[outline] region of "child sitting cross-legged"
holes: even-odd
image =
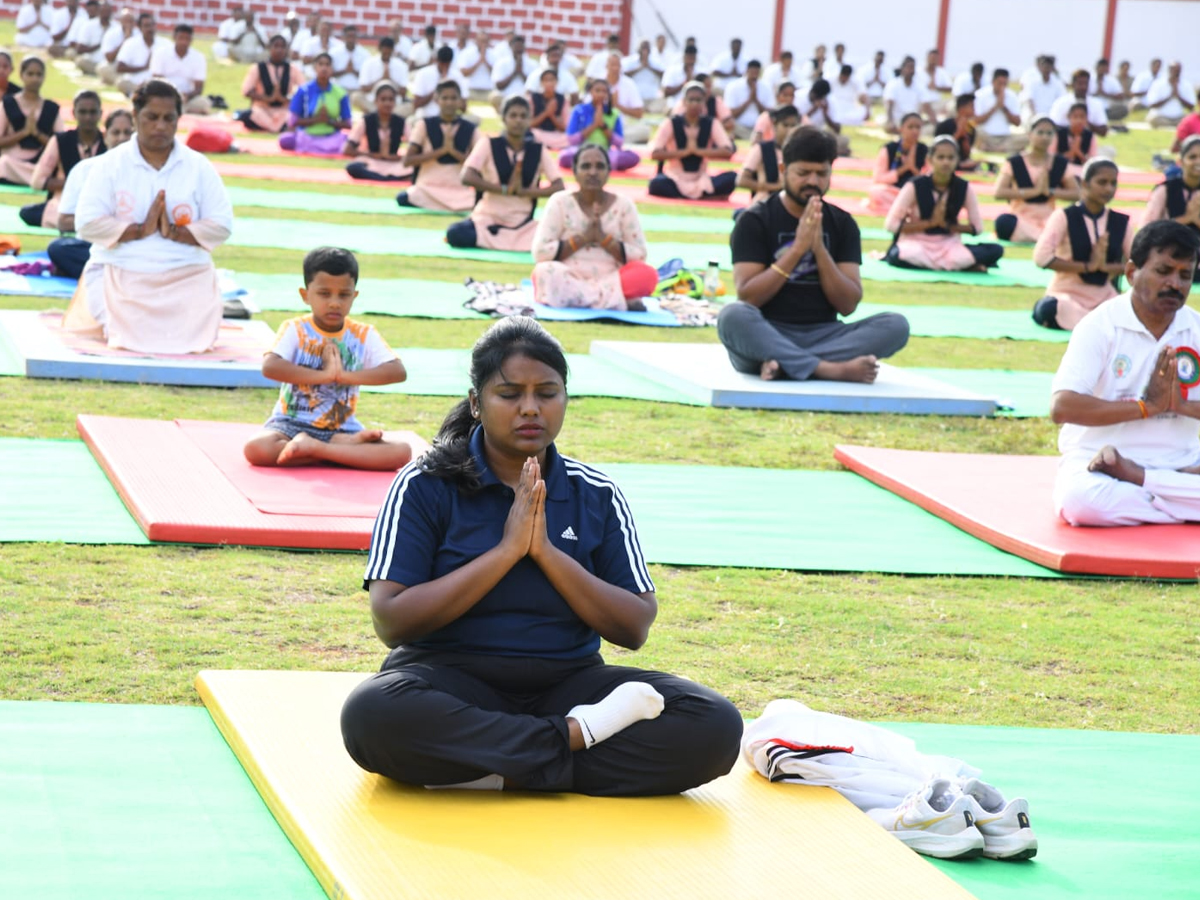
[[[406,368],[373,327],[347,318],[357,294],[358,263],[351,251],[323,246],[308,253],[303,264],[305,286],[299,293],[312,312],[282,323],[273,348],[265,354],[262,369],[264,376],[282,382],[279,398],[263,430],[249,440],[243,449],[247,460],[256,466],[297,466],[327,463],[368,470],[397,470],[411,460],[411,447],[406,443],[386,440],[381,430],[365,429],[355,416],[360,385],[378,385],[402,382],[406,377]]]

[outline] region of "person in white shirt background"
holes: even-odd
[[[548,69],[555,70],[558,76],[559,92],[563,93],[572,106],[579,104],[578,83],[568,64],[564,46],[559,42],[552,42],[547,48],[540,61],[540,67],[536,69],[526,78],[523,92],[529,94],[540,93],[540,79],[542,71]]]
[[[656,52],[649,40],[642,40],[638,46],[637,53],[626,57],[623,62],[625,74],[629,76],[637,86],[647,112],[658,114],[665,112],[666,102],[661,89],[661,80],[665,72],[661,55]]]
[[[1028,143],[1028,136],[1024,133],[1014,133],[1013,128],[1021,125],[1020,106],[1017,93],[1008,88],[1009,74],[1008,69],[998,68],[993,72],[991,83],[975,92],[976,128],[976,147],[985,152],[1016,153]]]
[[[948,72],[942,64],[940,51],[935,48],[928,51],[924,70],[920,80],[923,87],[933,95],[938,96],[951,90],[952,86],[952,81]]]
[[[845,43],[838,43],[834,44],[834,55],[832,59],[826,59],[821,74],[823,78],[831,83],[838,77],[842,70],[843,66],[850,65],[853,72],[854,67],[846,57],[846,48]]]
[[[411,74],[410,83],[415,115],[426,118],[440,115],[440,108],[436,96],[438,85],[449,80],[458,84],[461,97],[460,105],[462,113],[466,112],[468,91],[466,80],[454,65],[454,50],[448,46],[442,46],[436,51],[433,64],[419,69]]]
[[[955,98],[969,93],[973,95],[984,86],[983,76],[985,72],[985,68],[983,62],[976,62],[971,65],[970,69],[959,74],[954,81],[951,93]]]
[[[528,78],[539,70],[535,59],[526,53],[524,36],[512,33],[503,49],[497,47],[497,56],[491,72],[493,89],[489,96],[490,104],[499,112],[505,100],[513,96],[525,95],[525,85]]]
[[[69,35],[76,26],[82,24],[88,17],[87,13],[81,8],[78,0],[67,0],[63,7],[55,9],[52,14],[51,27],[52,43],[48,49],[49,55],[53,57],[66,57],[70,42]]]
[[[289,59],[298,62],[302,60],[304,49],[315,34],[320,22],[321,16],[317,13],[311,13],[305,17],[303,24],[298,24],[298,16],[296,17],[297,25],[292,31],[289,25],[283,35],[288,39],[289,51]]]
[[[218,40],[213,47],[213,55],[218,59],[227,59],[235,62],[248,63],[264,61],[268,54],[269,36],[265,28],[257,22],[255,12],[240,5],[234,5],[231,9],[231,16],[218,27]]]
[[[841,125],[853,126],[862,125],[868,117],[870,100],[861,84],[855,75],[853,67],[847,63],[843,65],[838,73],[830,83],[829,102],[834,119]]]
[[[735,120],[734,136],[741,140],[748,140],[754,132],[756,122],[761,114],[773,108],[774,104],[774,94],[761,78],[762,67],[760,60],[752,59],[747,62],[744,76],[734,79],[727,84],[724,99]]]
[[[413,46],[412,40],[404,34],[403,20],[397,17],[391,20],[387,36],[391,38],[394,43],[394,54],[408,66]]]
[[[106,1],[102,3],[97,0],[91,0],[85,5],[90,16],[79,31],[74,47],[74,58],[76,66],[83,74],[95,75],[103,58],[101,50],[105,34],[112,25],[112,5]],[[95,10],[95,16],[90,15]]]
[[[1019,97],[1022,119],[1027,126],[1038,118],[1050,115],[1055,102],[1067,92],[1066,87],[1055,73],[1053,56],[1041,55],[1037,58],[1036,66],[1022,75],[1022,89]]]
[[[882,97],[884,103],[883,124],[886,131],[893,134],[898,133],[900,121],[909,113],[916,113],[921,115],[929,125],[936,126],[936,115],[931,104],[938,98],[925,89],[916,77],[915,59],[907,55],[902,62],[897,76],[889,81],[884,90]]]
[[[158,42],[155,17],[150,13],[143,12],[138,16],[136,32],[126,39],[117,55],[116,62],[117,78],[116,87],[129,97],[138,86],[151,79],[150,69],[153,52]]]
[[[207,64],[205,56],[191,46],[195,30],[188,24],[182,23],[175,26],[173,33],[174,44],[170,45],[158,43],[151,54],[150,77],[163,79],[174,85],[181,95],[184,113],[205,115],[211,112],[212,104],[204,94],[204,87],[207,76]]]
[[[467,80],[472,99],[478,101],[487,99],[490,95],[493,86],[491,72],[496,60],[495,50],[491,46],[490,38],[486,31],[477,30],[472,34],[468,29],[468,42],[460,49],[455,47],[455,61],[459,70]]]
[[[351,94],[351,104],[364,112],[375,112],[374,92],[381,83],[391,84],[396,89],[397,99],[395,114],[407,118],[413,111],[412,104],[408,102],[409,69],[407,65],[397,52],[394,39],[390,36],[385,36],[379,40],[379,54],[371,55],[364,63],[359,74],[359,88]]]
[[[1086,104],[1088,111],[1088,128],[1099,138],[1107,135],[1109,126],[1105,105],[1099,98],[1089,95],[1090,73],[1085,69],[1077,69],[1072,73],[1070,89],[1057,99],[1052,105],[1048,115],[1060,128],[1069,126],[1068,117],[1071,106],[1077,103]]]
[[[622,116],[623,139],[625,144],[644,144],[649,142],[652,134],[650,126],[643,121],[646,110],[638,87],[634,80],[622,72],[623,59],[619,51],[608,53],[604,75],[599,80],[605,80],[609,85],[609,95],[612,108]]]
[[[732,38],[728,49],[720,52],[714,56],[707,70],[712,77],[712,91],[719,96],[728,82],[745,75],[748,61],[742,53],[743,43],[740,38]]]
[[[52,29],[53,9],[42,0],[31,0],[21,6],[17,14],[15,25],[17,33],[17,44],[22,47],[39,49],[49,47],[53,42]]]
[[[868,96],[873,101],[881,99],[887,83],[891,77],[885,68],[885,52],[881,50],[875,52],[872,63],[864,68],[862,74],[862,82]]]
[[[807,91],[808,82],[794,64],[794,56],[792,52],[786,50],[781,53],[779,61],[769,64],[763,71],[762,80],[773,94],[778,92],[779,86],[785,81],[797,86],[803,83]]]
[[[316,34],[308,40],[302,51],[302,58],[306,77],[311,78],[315,77],[313,62],[320,53],[328,53],[332,59],[342,46],[342,41],[334,35],[334,27],[332,22],[323,18],[318,21]]]
[[[1144,105],[1144,99],[1148,90],[1161,75],[1162,58],[1154,58],[1150,60],[1148,68],[1139,73],[1134,79],[1129,91],[1131,107],[1135,109]]]
[[[1196,102],[1196,91],[1191,83],[1182,78],[1182,64],[1175,60],[1168,67],[1166,75],[1156,80],[1146,92],[1144,104],[1147,110],[1147,121],[1153,128],[1166,128],[1178,125],[1186,113],[1194,111]]]
[[[606,77],[609,55],[613,53],[621,53],[619,35],[611,34],[607,37],[605,47],[590,58],[585,68],[584,75],[586,80],[590,81]]]
[[[331,53],[334,69],[332,80],[352,95],[360,86],[359,72],[370,57],[369,51],[359,43],[357,27],[351,24],[343,27],[341,45]]]
[[[125,41],[136,33],[135,14],[126,6],[120,12],[103,35],[96,70],[96,74],[104,84],[114,85],[117,79],[116,58]]]
[[[438,47],[437,34],[437,28],[433,25],[427,25],[423,30],[421,39],[414,44],[409,59],[410,71],[414,71],[432,64]]]
[[[1091,94],[1105,104],[1106,114],[1110,123],[1117,123],[1126,118],[1129,112],[1129,106],[1126,100],[1124,86],[1110,73],[1110,61],[1106,58],[1102,58],[1097,61],[1091,87]],[[1113,130],[1124,131],[1125,126],[1113,124]]]

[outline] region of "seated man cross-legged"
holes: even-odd
[[[717,332],[735,370],[771,380],[782,378],[874,382],[879,370],[878,358],[892,356],[907,344],[910,329],[904,316],[885,312],[848,325],[837,319],[853,313],[862,297],[860,232],[852,216],[821,199],[829,188],[837,150],[834,136],[812,126],[801,126],[790,135],[783,151],[783,190],[748,208],[736,221],[730,241],[739,302],[729,303],[719,313]]]
[[[1126,271],[1131,290],[1091,311],[1076,327],[1052,385],[1051,418],[1060,425],[1059,446],[1062,457],[1054,489],[1055,509],[1069,524],[1101,526],[1200,521],[1200,397],[1187,394],[1197,384],[1197,349],[1200,345],[1200,316],[1186,305],[1200,248],[1200,239],[1187,225],[1161,219],[1142,228],[1134,238]]]

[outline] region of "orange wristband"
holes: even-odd
[[[1145,402],[1140,398],[1135,400],[1138,406],[1141,413],[1141,417],[1144,419],[1148,418],[1148,411]]]

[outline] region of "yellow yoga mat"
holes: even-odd
[[[455,900],[459,898],[641,898],[702,900],[794,895],[834,898],[970,898],[970,894],[889,835],[832,790],[771,784],[742,763],[729,775],[684,795],[658,798],[593,798],[580,795],[428,790],[400,785],[358,769],[343,749],[338,722],[341,704],[364,674],[260,671],[205,671],[195,681],[206,707],[282,827],[332,900]]]

